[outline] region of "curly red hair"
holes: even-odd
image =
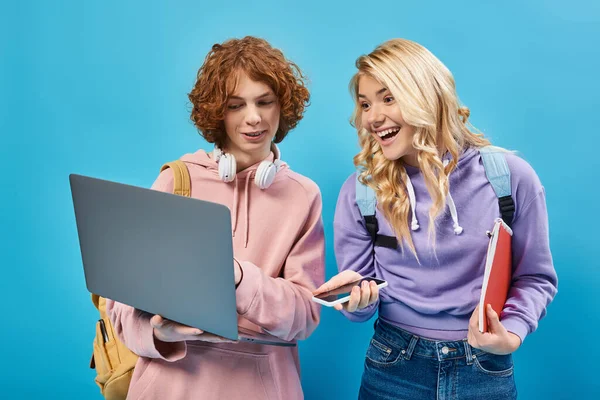
[[[305,85],[305,78],[298,66],[285,58],[281,51],[272,47],[266,40],[250,36],[239,39],[231,39],[221,44],[215,44],[207,55],[197,74],[196,83],[188,96],[192,104],[191,119],[202,135],[208,142],[223,146],[226,136],[223,121],[228,98],[235,89],[238,73],[243,70],[251,79],[267,84],[277,96],[281,109],[279,128],[274,139],[275,144],[281,142],[302,118],[305,108],[309,104],[310,94]]]

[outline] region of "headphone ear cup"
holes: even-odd
[[[235,179],[237,167],[236,161],[234,156],[230,154],[222,153],[218,164],[219,174],[220,178],[225,182],[231,182]]]
[[[254,178],[255,184],[261,189],[265,189],[269,187],[273,183],[275,176],[277,172],[277,168],[275,164],[269,161],[264,161],[260,163]]]

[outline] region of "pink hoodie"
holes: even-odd
[[[181,159],[187,164],[191,177],[192,197],[224,204],[231,210],[234,255],[243,268],[243,278],[236,292],[239,325],[257,331],[263,330],[285,340],[306,339],[319,323],[320,307],[311,300],[313,290],[324,282],[324,237],[321,213],[322,206],[319,188],[314,182],[290,170],[286,165],[278,172],[272,185],[263,191],[252,182],[258,164],[238,173],[234,182],[225,183],[218,177],[218,165],[205,151],[200,150],[193,154],[186,154]],[[208,400],[303,399],[297,347],[269,346],[245,342],[216,344],[199,341],[191,341],[168,344],[167,350],[156,348],[149,315],[123,304],[107,300],[107,312],[119,337],[127,347],[140,356],[134,372],[127,399],[204,399]],[[173,189],[172,171],[168,169],[161,173],[151,188],[171,193]]]

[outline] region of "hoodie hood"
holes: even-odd
[[[189,153],[182,156],[181,160],[185,162],[195,164],[204,167],[208,170],[214,172],[218,178],[218,163],[214,159],[211,152],[207,152],[201,149],[193,153]],[[244,178],[248,174],[254,174],[261,162],[256,163],[241,171],[237,172],[236,178]],[[275,155],[272,150],[268,157],[262,161],[270,161],[273,162]],[[282,164],[281,170],[288,168],[287,164],[281,160]]]
[[[467,147],[460,152],[458,162],[455,170],[465,166],[469,164],[473,158],[479,155],[479,149],[474,147]],[[408,175],[414,175],[420,173],[420,169],[421,168],[405,164],[404,165]],[[442,158],[442,160],[446,165],[452,158],[450,153],[446,152]]]
[[[268,161],[272,162],[276,158],[272,150],[267,158],[250,166],[243,170],[236,173],[235,179],[231,182],[221,182],[225,185],[234,185],[233,198],[231,211],[232,225],[232,234],[234,238],[238,230],[238,223],[240,191],[240,186],[243,185],[244,208],[244,226],[242,227],[244,234],[244,247],[247,247],[248,239],[248,224],[249,206],[250,198],[249,194],[250,190],[250,181],[253,181],[259,166],[264,161]],[[213,157],[212,152],[209,153],[202,149],[192,153],[186,154],[180,158],[182,161],[202,167],[214,175],[216,179],[220,180],[219,171],[218,172],[219,164]],[[280,168],[275,177],[273,184],[281,178],[283,170],[288,169],[288,165],[284,162],[280,160],[281,164]]]

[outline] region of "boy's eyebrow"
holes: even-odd
[[[272,94],[272,92],[268,91],[270,92],[266,92],[256,97],[255,99],[259,99],[265,97],[266,97]],[[228,98],[232,99],[239,100],[244,100],[244,98],[237,96],[233,96],[233,95]]]

